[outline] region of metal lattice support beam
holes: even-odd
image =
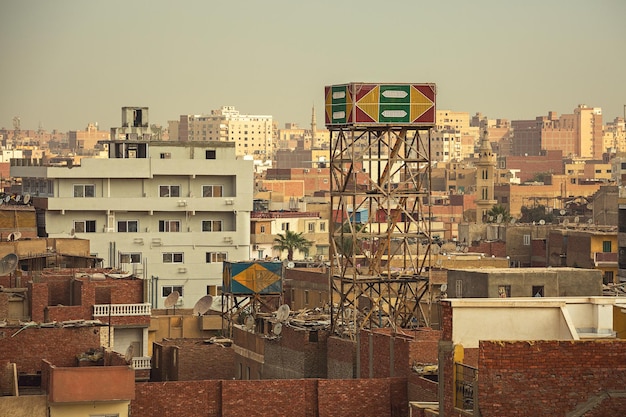
[[[425,127],[397,126],[347,127],[331,128],[331,188],[332,220],[330,246],[331,265],[330,288],[333,303],[331,326],[335,332],[354,336],[359,329],[375,327],[409,327],[429,324],[429,314],[425,314],[420,303],[425,295],[430,295],[430,250],[432,241],[430,233],[431,208],[430,203],[430,130]]]

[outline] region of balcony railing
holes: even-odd
[[[142,370],[151,369],[151,357],[133,357],[132,360],[132,365],[133,369],[138,370]]]
[[[142,303],[140,304],[102,304],[94,305],[94,311],[93,316],[96,317],[119,316],[136,316],[151,315],[151,303]]]
[[[618,256],[617,252],[595,252],[594,255],[594,260],[596,265],[603,263],[614,263],[616,264],[618,260]]]
[[[478,372],[476,368],[460,363],[455,363],[455,372],[456,376],[455,381],[455,408],[461,409],[467,412],[473,412],[474,408],[474,389],[477,379]]]

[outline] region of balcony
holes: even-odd
[[[136,370],[147,370],[151,369],[151,357],[133,357],[132,360],[132,368]]]
[[[100,304],[94,305],[94,310],[93,317],[126,316],[151,316],[151,303],[142,303],[140,304]]]
[[[617,267],[618,257],[617,252],[594,252],[594,265],[597,267]]]

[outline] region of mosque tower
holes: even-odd
[[[491,145],[488,138],[488,131],[484,129],[479,150],[479,158],[477,163],[476,184],[476,190],[477,194],[476,203],[476,223],[480,224],[488,220],[487,213],[493,206],[497,204],[494,195],[495,171],[496,167],[496,156],[493,152]]]

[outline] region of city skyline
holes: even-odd
[[[97,3],[66,0],[51,2],[25,2],[6,0],[0,4],[0,49],[5,59],[0,80],[0,127],[12,128],[12,117],[19,116],[24,129],[84,130],[88,123],[97,122],[102,129],[118,126],[122,106],[149,106],[151,123],[164,125],[184,114],[202,114],[229,104],[245,114],[272,115],[280,126],[292,121],[305,128],[310,123],[311,107],[315,104],[318,127],[323,125],[323,86],[351,82],[435,82],[438,89],[437,108],[473,113],[480,112],[489,118],[532,119],[549,111],[568,114],[579,104],[602,108],[604,123],[624,114],[626,85],[621,78],[626,61],[623,49],[626,32],[619,19],[626,14],[626,3],[616,0],[592,2],[556,0],[544,3],[533,1],[516,3],[491,1],[431,3],[400,0],[383,3],[368,0],[341,2],[322,1],[297,4],[285,0],[264,2],[242,1],[236,6],[227,3],[146,1]]]

